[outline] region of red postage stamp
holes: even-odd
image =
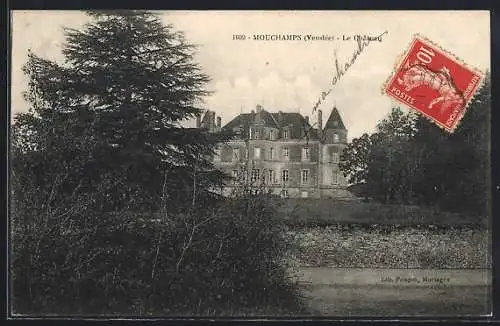
[[[453,132],[464,115],[468,104],[481,84],[484,75],[479,71],[469,67],[460,60],[438,46],[421,36],[416,35],[406,53],[393,74],[383,88],[384,93],[419,112],[449,132]]]

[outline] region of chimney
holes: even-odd
[[[318,119],[317,124],[318,122],[318,129],[320,141],[322,138],[322,131],[323,127],[322,122],[322,111],[320,108],[318,111]]]
[[[197,114],[196,117],[196,128],[200,128],[201,124],[201,114]]]
[[[219,115],[217,118],[217,128],[221,128],[221,118]]]
[[[215,127],[215,113],[216,112],[212,111],[211,118],[211,129],[214,129]]]

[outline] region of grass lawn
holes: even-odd
[[[421,317],[430,316],[456,317],[461,316],[476,316],[490,314],[490,306],[488,290],[487,286],[461,286],[445,288],[396,288],[377,286],[303,285],[303,290],[308,299],[311,313],[316,316],[368,316],[372,317],[381,316],[417,316]]]
[[[391,225],[403,225],[412,226],[423,225],[452,226],[475,225],[487,228],[489,220],[486,216],[474,216],[470,214],[464,214],[440,211],[434,208],[422,207],[414,205],[391,205],[374,202],[351,201],[328,199],[296,199],[288,199],[281,202],[280,211],[288,225],[295,226],[326,226],[334,224],[345,224],[372,225],[376,224]]]

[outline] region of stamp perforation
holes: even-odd
[[[432,47],[440,52],[444,56],[474,73],[480,78],[471,92],[471,96],[467,99],[465,101],[463,108],[459,114],[455,119],[453,124],[449,127],[439,122],[417,108],[412,106],[411,104],[405,103],[400,100],[397,101],[415,110],[419,114],[442,129],[452,133],[460,126],[461,121],[470,105],[477,95],[478,91],[484,84],[485,73],[474,66],[467,64],[458,56],[434,42],[420,33],[415,33],[403,53],[397,57],[393,70],[382,86],[382,94],[392,97],[388,92],[388,85],[392,84],[398,72],[411,53],[410,51],[417,40]]]

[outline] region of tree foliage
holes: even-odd
[[[30,52],[24,69],[29,81],[26,98],[30,104],[29,112],[17,115],[12,130],[12,203],[11,207],[13,310],[19,314],[59,314],[206,315],[237,314],[242,307],[253,308],[296,304],[295,288],[286,275],[287,267],[282,260],[289,248],[282,222],[264,194],[254,195],[248,191],[233,201],[223,200],[215,191],[226,178],[212,166],[215,145],[228,139],[233,135],[181,127],[180,122],[201,113],[200,104],[208,92],[205,87],[209,79],[193,60],[195,48],[170,26],[164,26],[157,15],[140,11],[88,12],[91,20],[82,30],[66,29],[65,62],[51,62]]]
[[[482,87],[471,102],[461,123],[453,134],[447,133],[425,118],[403,113],[400,109],[395,108],[377,125],[376,132],[370,135],[366,134],[353,140],[345,149],[340,167],[351,183],[366,183],[370,196],[381,201],[396,203],[413,203],[436,206],[448,210],[463,211],[486,216],[489,211],[490,159],[489,155],[490,147],[490,79],[488,75]]]
[[[491,170],[490,152],[491,128],[490,123],[491,101],[490,76],[486,75],[485,82],[469,105],[465,115],[454,133],[450,134],[443,132],[427,120],[422,118],[418,119],[418,131],[413,140],[412,145],[422,151],[422,167],[418,181],[418,201],[428,204],[437,205],[452,210],[464,210],[475,214],[489,215],[490,200]]]
[[[361,137],[353,139],[343,151],[339,166],[348,179],[348,182],[353,184],[366,182],[367,177],[369,156],[372,145],[372,137],[365,132]]]
[[[353,139],[343,152],[343,157],[340,167],[351,183],[365,183],[369,185],[371,196],[386,202],[398,200],[406,201],[410,194],[411,188],[408,184],[408,179],[412,177],[413,167],[405,158],[412,153],[406,144],[415,132],[414,116],[410,113],[405,113],[399,108],[393,108],[386,118],[380,121],[376,127],[376,132],[370,135],[365,133],[361,137]]]
[[[103,194],[92,203],[99,210],[112,210],[125,206],[129,209],[155,209],[163,190],[169,189],[173,192],[167,195],[172,205],[191,199],[184,194],[179,196],[179,189],[191,194],[195,174],[198,185],[197,193],[202,197],[221,177],[213,168],[209,158],[217,141],[227,139],[228,135],[209,134],[199,129],[182,128],[178,123],[201,113],[200,105],[204,97],[210,93],[205,88],[209,78],[194,61],[195,47],[187,42],[182,33],[174,31],[172,26],[164,26],[157,16],[148,12],[130,11],[90,12],[91,21],[81,30],[67,29],[63,53],[66,60],[62,63],[51,62],[30,52],[24,70],[29,79],[29,88],[25,95],[30,105],[30,111],[16,117],[13,137],[19,139],[16,159],[14,169],[24,166],[27,173],[34,172],[31,179],[40,187],[54,186],[63,194],[73,193]],[[169,175],[166,188],[164,182],[166,171]]]

